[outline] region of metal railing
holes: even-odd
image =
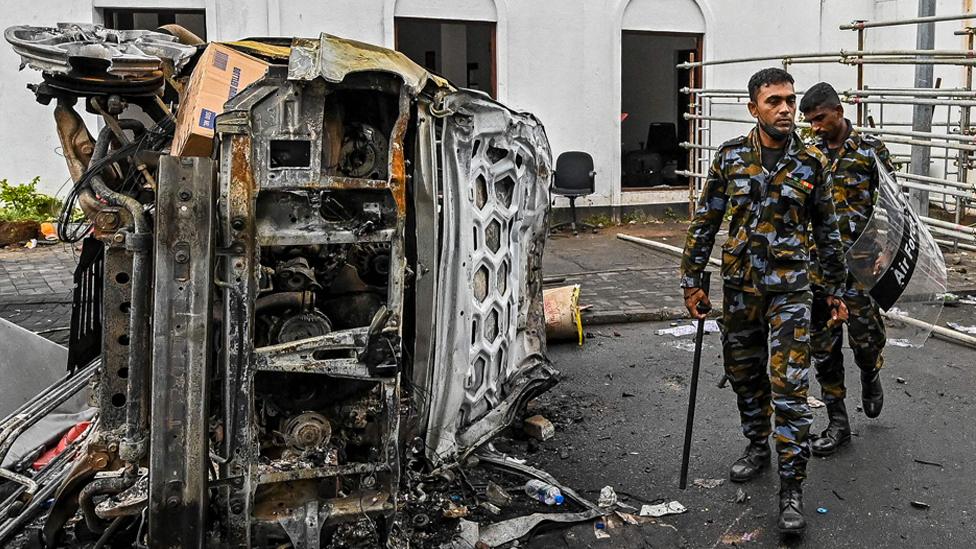
[[[902,167],[909,166],[914,173],[898,172],[898,185],[905,191],[920,192],[933,197],[933,202],[954,217],[952,221],[937,219],[926,211],[919,212],[923,221],[939,238],[939,243],[957,249],[972,249],[976,242],[976,228],[962,224],[969,209],[976,205],[976,182],[972,181],[970,170],[976,168],[976,127],[971,125],[971,109],[976,107],[976,92],[973,88],[973,66],[976,62],[976,27],[965,26],[953,34],[966,37],[966,49],[957,50],[923,49],[865,49],[866,29],[976,19],[976,12],[885,21],[855,21],[839,28],[857,32],[857,48],[850,50],[796,53],[710,60],[696,60],[693,54],[676,68],[691,71],[689,86],[681,90],[689,99],[689,112],[684,115],[688,125],[689,140],[680,144],[688,153],[688,168],[677,173],[689,179],[689,211],[693,212],[695,203],[709,168],[711,157],[720,143],[714,141],[716,128],[723,124],[755,124],[755,119],[727,115],[728,108],[738,104],[744,107],[748,97],[747,89],[709,88],[702,83],[702,67],[767,61],[781,63],[784,69],[799,63],[837,63],[851,66],[856,73],[857,87],[839,92],[843,102],[857,106],[855,130],[879,136],[892,149],[892,158]],[[937,82],[934,88],[898,87],[869,87],[865,81],[865,65],[944,65],[961,67],[965,75],[961,86],[942,89]],[[932,131],[915,131],[912,123],[901,120],[885,120],[885,106],[890,110],[906,106],[933,108]],[[897,149],[907,147],[923,147],[930,151],[929,167],[912,166],[907,151]],[[943,176],[928,176],[928,168],[941,164]],[[935,120],[936,111],[944,111],[945,116]],[[721,107],[723,115],[712,114]],[[810,127],[802,122],[797,127]]]

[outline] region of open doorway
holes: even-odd
[[[458,86],[484,91],[492,97],[496,97],[495,47],[495,22],[457,21],[398,17],[395,21],[395,40],[397,49],[415,62],[433,72],[445,77]]]
[[[687,61],[689,53],[696,52],[696,59],[701,59],[702,34],[657,33],[638,31],[622,31],[622,42],[621,185],[623,191],[645,190],[664,187],[687,186],[686,178],[676,175],[677,171],[687,169],[687,153],[677,145],[688,138],[687,121],[682,117],[688,110],[688,96],[680,93],[680,88],[688,86],[690,71],[680,71],[675,68],[678,63]]]

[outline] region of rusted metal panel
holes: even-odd
[[[296,38],[292,44],[288,78],[294,80],[312,80],[320,77],[331,83],[341,83],[348,75],[361,72],[377,72],[393,74],[402,78],[405,86],[411,95],[416,95],[424,88],[428,81],[432,81],[439,87],[451,87],[446,80],[430,73],[399,52],[371,44],[345,39],[323,33],[318,40],[301,38]]]
[[[223,458],[226,462],[221,466],[221,477],[239,479],[223,489],[221,503],[226,519],[225,542],[236,547],[250,547],[250,517],[253,495],[250,480],[257,460],[256,436],[253,432],[252,403],[254,372],[251,345],[254,335],[253,321],[257,282],[256,277],[257,250],[255,240],[255,197],[257,190],[252,171],[252,138],[245,134],[233,134],[221,141],[222,152],[219,211],[225,254],[219,276],[226,277],[219,282],[224,291],[223,361],[224,431]]]
[[[160,184],[156,199],[157,217],[167,220],[156,227],[153,332],[153,368],[149,500],[149,538],[153,547],[202,547],[207,526],[209,445],[208,438],[209,405],[208,378],[211,362],[211,318],[215,236],[213,207],[215,192],[212,161],[207,158],[163,157],[160,163]]]

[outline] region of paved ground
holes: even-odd
[[[73,285],[73,274],[76,263],[76,253],[71,246],[60,244],[41,246],[35,249],[9,248],[0,250],[0,316],[23,327],[61,344],[67,344],[71,310],[71,296]]]
[[[738,486],[727,481],[715,489],[677,489],[692,357],[691,339],[656,335],[654,331],[670,324],[659,322],[608,326],[581,348],[572,344],[551,345],[549,354],[562,374],[561,383],[541,399],[540,410],[557,424],[557,436],[528,455],[530,462],[556,474],[562,481],[595,499],[605,484],[630,495],[629,502],[639,507],[641,501],[678,500],[690,509],[687,513],[663,519],[677,530],[662,542],[662,524],[613,530],[611,540],[596,541],[590,524],[545,535],[545,547],[722,547],[734,544],[749,547],[972,547],[976,467],[976,432],[971,428],[974,399],[976,352],[933,339],[922,349],[890,348],[884,378],[886,401],[884,413],[874,421],[853,410],[860,392],[856,377],[850,402],[855,441],[831,459],[812,459],[805,489],[809,531],[804,539],[783,539],[775,532],[777,476],[769,471],[754,482]],[[715,387],[722,374],[718,334],[707,336],[699,394],[690,478],[727,479],[727,468],[746,444],[740,434],[733,392]],[[962,306],[945,312],[950,320],[976,319],[976,306]],[[827,422],[824,408],[816,409],[814,430],[819,433]],[[526,456],[526,442],[512,442],[514,452]],[[741,487],[749,498],[745,503],[732,503]],[[929,509],[913,508],[911,501],[927,502]],[[757,536],[755,542],[741,542],[743,533]],[[819,395],[819,388],[811,376],[811,394]]]
[[[565,279],[550,286],[581,284],[581,304],[589,307],[583,312],[584,324],[597,324],[643,320],[658,320],[683,317],[684,313],[678,281],[679,260],[672,256],[617,239],[615,234],[623,233],[659,241],[681,247],[687,226],[683,223],[674,221],[665,223],[625,225],[600,229],[597,234],[587,233],[574,237],[568,233],[562,233],[550,239],[547,245],[544,261],[544,273],[547,278]]]
[[[568,233],[561,233],[548,240],[543,266],[546,278],[564,279],[548,287],[570,284],[581,284],[581,304],[590,307],[583,312],[584,324],[592,325],[619,322],[685,318],[678,281],[680,261],[674,256],[617,239],[616,234],[622,233],[683,247],[688,224],[682,220],[658,223],[625,225],[604,228],[595,233],[581,233],[577,238]],[[976,293],[976,252],[945,253],[949,271],[948,290],[959,293]],[[727,236],[724,229],[718,235],[713,257],[719,257],[718,248]],[[721,301],[717,291],[712,291],[713,303],[718,310]],[[713,274],[713,287],[720,283]]]

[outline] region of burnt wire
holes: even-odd
[[[89,187],[92,178],[101,174],[106,167],[130,158],[144,151],[157,152],[163,150],[170,142],[175,127],[172,119],[166,118],[156,125],[137,134],[136,139],[119,147],[106,156],[91,163],[88,168],[71,189],[65,199],[58,217],[58,236],[61,241],[71,243],[78,242],[88,234],[92,225],[91,221],[72,226],[72,220],[79,195]],[[120,188],[120,192],[129,192],[138,188],[140,175],[135,161],[129,161]]]

